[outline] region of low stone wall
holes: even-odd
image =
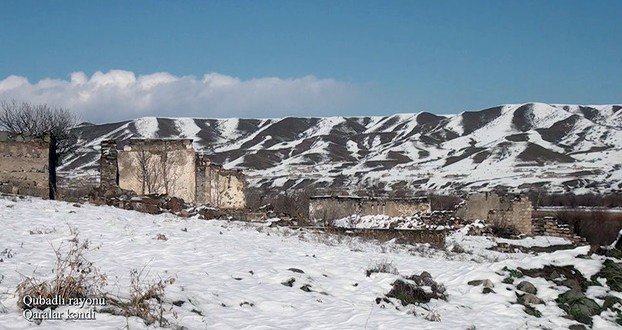
[[[572,229],[566,224],[559,223],[556,218],[550,217],[544,217],[542,218],[536,218],[532,219],[533,225],[533,234],[540,236],[549,236],[560,237],[565,238],[577,244],[583,244],[587,241],[583,237],[576,235]]]
[[[478,193],[470,195],[462,205],[456,210],[456,216],[469,221],[483,220],[492,225],[503,227],[512,227],[518,230],[521,234],[532,235],[532,224],[531,220],[532,214],[532,207],[528,198],[524,196],[502,196],[492,193]]]
[[[54,198],[55,186],[55,169],[53,161],[50,160],[51,150],[50,138],[47,136],[39,138],[5,132],[0,132],[0,192],[12,194],[26,195],[47,198]]]
[[[310,229],[316,229],[324,232],[343,235],[360,237],[370,239],[374,239],[385,242],[396,238],[396,243],[405,244],[429,244],[434,247],[439,248],[443,248],[445,245],[446,231],[442,230],[429,230],[425,229],[417,230],[380,229],[350,229],[334,227],[318,227]]]
[[[71,176],[70,173],[57,173],[57,188],[56,199],[71,202],[76,202],[88,198],[89,194],[100,185],[99,180],[97,175],[93,175]]]
[[[353,215],[385,215],[393,217],[406,216],[411,216],[418,213],[429,213],[431,210],[429,199],[425,198],[384,199],[373,198],[334,196],[320,196],[316,197],[311,197],[309,201],[309,219],[317,225],[329,226],[332,220],[338,219]]]

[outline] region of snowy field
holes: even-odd
[[[123,296],[128,290],[131,269],[144,269],[152,280],[173,277],[175,282],[166,286],[163,302],[165,316],[173,325],[193,329],[408,329],[562,329],[578,322],[563,317],[564,313],[553,300],[567,289],[541,278],[527,278],[535,285],[544,304],[534,306],[543,315],[540,319],[526,314],[522,305],[516,303],[515,286],[501,282],[507,275],[502,268],[536,268],[547,264],[575,266],[587,278],[599,271],[603,260],[600,256],[576,257],[588,253],[589,246],[543,254],[506,254],[485,249],[495,244],[490,238],[465,236],[461,231],[448,238],[448,247],[459,245],[465,252],[450,252],[422,246],[406,246],[389,242],[382,244],[351,238],[269,227],[263,224],[239,223],[180,218],[166,214],[156,216],[102,206],[81,205],[27,198],[0,197],[0,311],[0,329],[50,328],[55,329],[96,329],[146,328],[141,319],[98,312],[94,321],[43,321],[40,326],[25,320],[17,306],[16,288],[25,275],[49,280],[54,268],[54,248],[66,249],[77,231],[79,239],[91,241],[87,256],[108,278],[107,291]],[[434,280],[446,286],[448,301],[432,300],[425,305],[395,308],[393,304],[375,302],[376,298],[386,296],[396,278],[424,272],[429,272]],[[595,329],[617,328],[612,315],[604,312],[593,318]],[[383,261],[396,266],[399,274],[377,273],[367,277],[366,270]],[[602,287],[589,287],[587,294],[600,304],[605,293],[622,298],[621,294]],[[496,293],[482,294],[482,286],[470,286],[466,282],[485,279],[492,281]],[[536,238],[522,242],[526,246],[559,244],[559,238]],[[291,287],[281,284],[291,278],[295,280]],[[167,240],[155,238],[163,234]]]

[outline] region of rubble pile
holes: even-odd
[[[98,189],[89,195],[89,202],[96,205],[107,205],[124,209],[137,211],[150,214],[171,213],[183,217],[190,217],[199,214],[200,209],[189,203],[186,203],[183,199],[162,194],[155,194],[138,196],[132,191],[117,189],[113,191],[108,190],[106,193],[100,193]]]

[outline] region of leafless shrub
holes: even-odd
[[[56,297],[65,300],[72,298],[86,298],[101,297],[102,293],[102,288],[107,284],[107,279],[105,275],[100,273],[98,269],[89,261],[85,257],[85,253],[89,247],[89,240],[81,242],[77,239],[72,241],[68,251],[63,253],[60,248],[54,248],[55,255],[56,259],[54,271],[54,277],[50,280],[40,280],[34,277],[26,277],[19,284],[16,291],[19,297],[18,306],[22,309],[28,309],[37,308],[42,310],[48,307],[55,308],[59,306],[50,306],[44,301],[40,304],[34,304],[26,305],[24,302],[24,297],[29,297],[33,298],[38,297],[44,298],[43,300],[52,300]]]
[[[156,165],[155,158],[153,154],[145,150],[140,150],[136,155],[136,162],[138,166],[138,170],[136,173],[138,181],[141,183],[141,195],[157,193],[160,189],[160,185],[161,181],[160,178],[161,174],[158,167]]]
[[[144,277],[148,274],[144,274],[145,267],[139,271],[135,269],[130,272],[130,286],[129,299],[123,299],[123,298],[106,294],[106,301],[112,308],[103,309],[99,312],[108,312],[114,315],[121,315],[127,317],[135,316],[141,318],[147,326],[156,323],[160,326],[166,326],[170,324],[164,316],[165,309],[163,305],[163,297],[166,284],[174,284],[174,278],[169,278],[165,280],[149,281],[145,282]]]
[[[161,155],[159,165],[161,173],[162,179],[162,183],[165,195],[174,191],[176,187],[176,183],[180,176],[173,170],[175,166],[172,166],[175,161],[174,157],[171,157],[171,160],[169,162],[168,154],[171,149],[168,143],[165,143],[164,150]]]
[[[73,226],[69,224],[67,224],[70,234],[70,235],[74,236],[73,240],[77,239],[78,234],[79,236],[79,232],[77,228],[78,227]]]
[[[439,313],[435,310],[430,310],[424,318],[429,321],[434,322],[439,322],[441,321],[441,317]]]
[[[169,194],[173,192],[177,189],[177,184],[180,174],[177,170],[176,166],[179,161],[173,157],[169,157],[169,153],[172,149],[169,143],[165,142],[160,150],[148,150],[145,145],[138,145],[134,147],[139,149],[134,160],[137,164],[136,179],[141,183],[141,194],[161,194],[159,193]]]

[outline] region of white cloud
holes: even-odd
[[[35,103],[45,103],[66,107],[76,112],[85,120],[97,122],[116,121],[146,116],[181,117],[248,117],[317,116],[338,114],[354,101],[357,95],[357,88],[352,84],[331,79],[322,79],[311,76],[287,79],[270,77],[245,80],[217,73],[205,74],[202,79],[192,76],[175,76],[165,72],[137,76],[134,72],[119,70],[112,70],[106,73],[96,72],[90,77],[82,72],[71,73],[69,80],[59,79],[43,79],[36,83],[30,83],[26,77],[10,76],[0,81],[0,99],[13,99]]]

